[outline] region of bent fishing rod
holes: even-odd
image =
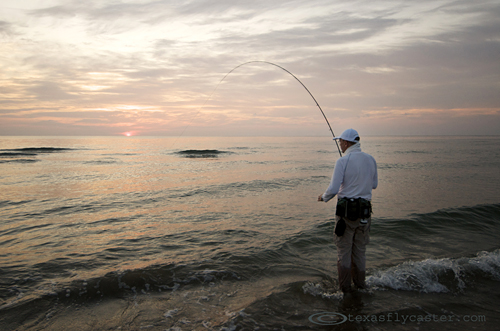
[[[226,74],[219,82],[210,95],[205,101],[200,110],[196,113],[195,118],[199,114],[201,110],[205,105],[211,98],[220,85],[226,78],[230,74],[237,69],[245,65],[253,63],[263,63],[271,65],[281,69],[286,72],[298,81],[302,86],[309,94],[321,112],[328,126],[333,138],[335,138],[335,135],[327,118],[321,107],[313,95],[305,85],[293,74],[289,71],[283,67],[274,63],[266,61],[250,61],[241,64],[235,67]],[[336,139],[334,139],[337,148],[340,156],[342,157],[342,154],[340,148]],[[189,125],[187,125],[183,130],[180,135],[181,136],[183,135]]]
[[[307,91],[314,101],[316,105],[319,109],[325,120],[333,137],[334,138],[336,137],[335,136],[330,124],[326,116],[321,107],[313,95],[307,87],[292,73],[288,70],[281,66],[271,62],[265,61],[250,61],[239,65],[234,68],[225,75],[221,80],[217,86],[212,93],[213,94],[220,84],[224,81],[227,76],[237,69],[245,65],[253,63],[263,63],[271,65],[281,69],[289,74],[299,82],[306,91]],[[340,155],[342,158],[342,156],[338,143],[336,139],[335,138],[334,140]]]

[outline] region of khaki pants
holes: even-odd
[[[334,234],[336,246],[337,246],[338,259],[337,263],[340,289],[344,292],[350,291],[351,287],[351,278],[355,286],[361,289],[366,288],[365,280],[366,268],[366,259],[365,255],[366,251],[366,246],[369,242],[369,233],[371,222],[371,218],[369,218],[367,224],[360,224],[361,218],[353,222],[345,218],[346,226],[345,233],[340,237]],[[336,223],[342,218],[340,216],[336,216]]]

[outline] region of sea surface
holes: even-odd
[[[379,187],[374,191],[371,242],[367,248],[367,290],[344,296],[338,290],[335,246],[333,242],[335,199],[327,204],[316,199],[327,188],[339,153],[329,137],[236,137],[214,138],[190,137],[0,137],[0,330],[395,330],[498,330],[500,314],[500,136],[473,136],[469,137],[362,137],[361,148],[374,156],[378,163]]]

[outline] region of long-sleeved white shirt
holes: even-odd
[[[337,160],[335,166],[331,183],[322,197],[326,203],[336,195],[340,198],[346,197],[351,198],[363,198],[370,201],[372,197],[372,190],[378,186],[378,178],[376,160],[370,155],[361,151],[360,143],[358,143],[346,149],[345,155]]]

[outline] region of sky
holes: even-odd
[[[331,134],[317,105],[304,88],[288,73],[275,66],[260,62],[248,63],[225,75],[237,66],[250,61],[267,61],[281,66],[295,75],[310,91],[324,112],[336,136],[348,128],[355,128],[362,135],[499,135],[500,128],[500,1],[466,0],[383,0],[321,1],[313,0],[277,1],[204,0],[188,1],[136,0],[122,1],[100,0],[0,0],[0,135],[101,136],[126,135],[155,136],[327,136]]]

